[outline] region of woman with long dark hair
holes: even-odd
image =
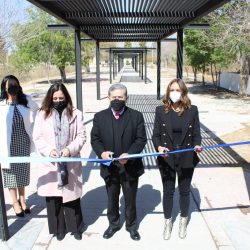
[[[73,107],[71,98],[65,86],[60,83],[54,83],[49,89],[44,99],[40,110],[37,115],[35,122],[33,135],[36,148],[40,156],[61,157],[80,157],[80,151],[86,141],[86,133],[84,125],[82,112]],[[67,232],[71,232],[78,241],[82,238],[80,228],[82,221],[82,215],[80,203],[80,199],[82,194],[82,169],[81,162],[62,163],[57,164],[47,163],[41,163],[38,167],[39,174],[38,183],[38,195],[46,197],[47,213],[48,218],[49,232],[57,237],[58,240],[62,240]]]
[[[180,209],[179,236],[182,239],[186,237],[186,229],[188,220],[190,187],[194,169],[199,161],[197,154],[197,152],[201,152],[201,139],[199,118],[197,106],[191,105],[191,102],[188,96],[188,90],[182,79],[175,79],[171,81],[167,87],[165,97],[163,100],[164,105],[156,107],[155,120],[152,140],[155,148],[159,152],[164,153],[166,155],[157,159],[163,185],[163,206],[165,222],[163,237],[166,241],[170,238],[172,229],[172,217],[173,199],[175,188],[176,174],[178,178],[179,193],[180,197],[179,201]],[[167,155],[168,151],[178,150],[186,148],[195,148],[195,150],[181,153]]]
[[[38,109],[37,104],[32,100],[30,96],[24,94],[21,87],[18,79],[12,75],[8,75],[3,78],[1,85],[0,111],[2,122],[0,128],[0,136],[1,140],[0,147],[0,156],[4,157],[11,156],[29,156],[32,150],[32,132],[35,114]],[[25,196],[25,186],[28,186],[30,182],[30,163],[17,163],[7,164],[3,163],[1,164],[3,175],[4,187],[8,188],[13,202],[13,208],[17,216],[22,217],[31,212],[29,207],[27,206]]]

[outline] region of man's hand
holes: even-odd
[[[119,163],[123,165],[127,163],[128,159],[120,159],[119,162]],[[125,157],[129,154],[126,153],[124,153],[120,155],[119,158],[121,158]]]
[[[165,147],[160,146],[158,147],[158,151],[159,153],[163,153],[165,154],[161,156],[165,158],[166,157],[168,157],[168,156],[167,152],[170,151],[169,149]]]
[[[48,156],[55,158],[59,157],[59,152],[55,149],[53,149],[50,153],[50,155]]]
[[[101,158],[107,160],[113,159],[112,158],[113,152],[108,151],[104,151],[101,155]]]

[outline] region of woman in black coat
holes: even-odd
[[[170,238],[172,229],[172,217],[173,199],[175,188],[176,175],[177,173],[180,198],[180,212],[179,235],[180,238],[186,238],[186,231],[189,207],[189,198],[191,182],[195,166],[196,166],[199,161],[197,154],[197,152],[201,152],[201,139],[199,118],[198,114],[198,110],[196,106],[192,105],[190,100],[187,95],[188,91],[184,82],[180,79],[174,79],[167,86],[165,98],[163,100],[164,105],[156,107],[153,135],[152,139],[155,149],[159,152],[166,153],[163,157],[161,156],[157,158],[159,168],[163,185],[163,207],[165,220],[165,224],[163,236],[166,240]],[[195,150],[176,154],[168,154],[166,152],[185,148],[195,148]]]

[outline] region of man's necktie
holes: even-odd
[[[115,118],[118,119],[120,118],[120,113],[119,112],[115,112]]]

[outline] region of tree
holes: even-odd
[[[3,39],[0,35],[0,62],[4,63],[3,64],[5,63],[5,59],[7,54],[6,43],[4,39],[4,37]]]
[[[195,76],[198,69],[199,70],[205,71],[207,66],[210,66],[213,82],[217,82],[217,77],[222,69],[228,67],[229,64],[237,60],[241,66],[240,69],[241,77],[240,90],[240,94],[246,95],[247,91],[247,85],[249,74],[250,42],[250,28],[249,1],[245,0],[235,0],[230,3],[225,5],[221,8],[211,13],[199,21],[204,22],[208,22],[210,25],[210,29],[202,31],[194,30],[189,30],[185,31],[185,35],[186,35],[184,43],[187,57],[187,63],[193,67]],[[216,79],[214,79],[214,70]]]
[[[206,37],[207,42],[209,45],[210,55],[211,56],[207,58],[208,60],[208,64],[210,67],[213,83],[218,83],[218,77],[221,71],[226,68],[233,62],[234,58],[235,57],[225,49],[221,44],[217,44],[216,41],[216,37],[218,33],[218,29],[211,22],[210,15],[209,15],[200,20],[204,23],[210,23],[210,28],[206,30],[202,31]]]
[[[125,42],[124,47],[125,48],[132,48],[132,43],[130,42]]]
[[[66,82],[66,77],[65,68],[67,64],[71,64],[70,65],[74,63],[75,56],[74,55],[73,32],[71,31],[60,31],[60,34],[58,31],[54,38],[56,41],[57,46],[56,46],[53,57],[52,58],[52,63],[57,66],[58,70],[59,69],[62,81],[62,82]]]
[[[239,93],[243,96],[247,94],[247,85],[249,77],[250,57],[250,2],[247,0],[235,0],[230,3],[225,5],[221,8],[213,12],[210,16],[210,20],[211,24],[215,32],[214,35],[214,44],[218,47],[224,48],[227,54],[231,54],[231,58],[233,58],[239,62],[240,66],[240,91]]]
[[[213,47],[213,48],[210,60],[210,64],[211,74],[213,79],[213,83],[218,83],[218,77],[223,69],[226,69],[233,61],[234,57],[232,57],[232,54],[228,53],[228,51],[223,48],[224,47],[218,46]]]
[[[139,47],[144,48],[146,47],[146,41],[143,41],[139,42]]]
[[[83,65],[86,69],[86,72],[90,72],[90,64],[92,61],[95,55],[95,43],[93,42],[86,42],[82,43],[82,61]]]
[[[197,79],[197,71],[200,70],[202,71],[202,79],[203,85],[205,82],[204,77],[206,69],[210,60],[211,56],[211,45],[204,31],[198,30],[186,30],[185,33],[184,45],[187,58],[187,63],[191,66],[192,66],[194,74],[194,80],[196,83]]]
[[[8,51],[12,45],[11,37],[13,25],[16,22],[21,22],[21,14],[19,10],[20,4],[18,1],[15,2],[7,0],[1,0],[0,5],[0,17],[1,15],[0,22],[0,63],[5,64],[6,62],[6,56]]]
[[[73,36],[72,32],[68,31],[58,31],[52,32],[47,30],[47,25],[50,23],[59,23],[54,18],[43,11],[39,9],[35,8],[31,8],[27,10],[28,14],[27,23],[22,25],[18,24],[15,27],[13,34],[13,40],[16,41],[16,46],[13,54],[11,57],[13,63],[20,72],[27,72],[35,66],[40,63],[44,64],[47,72],[48,80],[49,82],[49,77],[50,67],[52,63],[56,65],[60,72],[63,83],[66,81],[65,67],[67,63],[72,64],[74,61],[74,55]],[[20,33],[21,31],[23,39],[19,40],[16,38]]]

